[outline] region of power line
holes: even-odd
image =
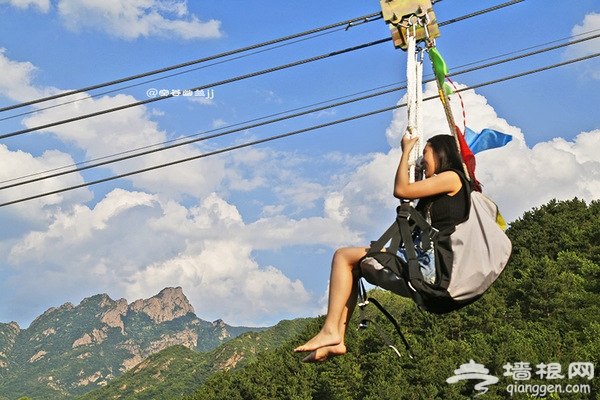
[[[76,94],[101,88],[166,72],[197,64],[240,53],[301,37],[305,36],[342,26],[351,24],[357,21],[369,21],[381,14],[379,13],[374,13],[360,17],[336,23],[318,28],[253,45],[238,49],[203,58],[139,74],[103,83],[42,98],[2,108],[0,108],[0,112],[14,109],[36,104]]]
[[[339,55],[358,50],[383,43],[391,40],[391,38],[386,38],[340,50],[301,60],[286,64],[223,80],[210,84],[188,89],[193,92],[211,88],[238,81],[270,73],[308,63]],[[143,105],[169,98],[176,97],[171,93],[166,96],[161,96],[119,106],[67,119],[17,131],[11,133],[0,135],[0,139],[11,137],[64,124],[123,110],[137,106]]]
[[[317,112],[364,100],[404,89],[407,86],[401,86],[352,99],[315,108],[254,124],[247,125],[234,129],[210,135],[184,141],[164,147],[148,150],[130,155],[93,164],[36,178],[0,187],[0,190],[7,189],[48,179],[103,166],[127,160],[154,153],[171,149],[182,146],[223,136],[233,133],[258,127]]]
[[[161,96],[116,107],[63,120],[13,132],[8,134],[0,135],[0,139],[11,137],[64,124],[119,111],[133,107],[147,104],[169,98],[174,97],[173,93],[166,96]],[[342,54],[348,51],[354,51],[371,45],[378,44],[392,40],[391,36],[371,43],[360,45],[347,49],[325,55],[320,56],[253,73],[194,88],[188,90],[194,91],[206,89],[264,74],[319,60],[330,56]],[[513,0],[508,2],[469,14],[444,22],[437,24],[443,26],[477,16],[519,3],[525,0]],[[343,25],[351,26],[351,22],[362,20],[366,22],[371,18],[380,14],[378,12],[361,17],[324,27],[315,29],[307,32],[312,33],[338,26]],[[121,82],[134,79],[155,73],[155,71],[127,78],[95,86],[102,87]],[[55,98],[59,97],[63,97],[63,93],[43,99],[35,100],[33,104]],[[160,72],[177,68],[183,65],[200,62],[199,60],[166,68]],[[276,42],[303,35],[308,33],[303,33],[265,43]],[[90,88],[67,92],[71,94],[79,93],[87,90]],[[220,57],[223,55],[217,55],[202,60],[208,60]],[[18,105],[3,109],[0,109],[0,111],[15,108],[20,105]],[[253,48],[262,46],[264,44],[259,44],[247,48]],[[239,52],[235,50],[225,54]],[[31,103],[22,103],[27,105]]]
[[[298,130],[275,136],[221,149],[195,156],[177,160],[117,175],[64,188],[14,200],[0,204],[0,207],[6,206],[23,202],[86,187],[154,170],[187,162],[219,154],[276,140],[327,127],[397,109],[406,106],[405,103],[365,113]],[[491,85],[556,68],[600,56],[600,53],[595,53],[590,55],[536,69],[470,86],[457,91],[463,91]],[[422,100],[427,101],[438,98],[438,96],[431,96]]]
[[[546,71],[552,69],[560,67],[578,62],[584,61],[600,56],[600,53],[595,53],[589,55],[566,61],[559,63],[524,72],[512,75],[504,78],[500,78],[495,80],[488,81],[484,83],[472,85],[468,87],[461,89],[456,90],[458,91],[463,91],[471,89],[474,89],[495,84],[529,75]]]
[[[461,21],[466,19],[484,14],[488,12],[494,11],[513,5],[525,1],[523,0],[513,0],[489,8],[459,17],[449,20],[444,23],[437,25],[441,26],[452,23]]]
[[[254,128],[321,111],[345,105],[398,91],[406,88],[406,86],[400,86],[330,104],[324,106],[286,115],[281,117],[228,130],[223,132],[192,139],[195,135],[188,136],[185,142],[178,138],[177,143],[163,147],[143,151],[130,155],[112,159],[72,169],[3,186],[0,187],[0,190],[7,189],[48,179],[99,167],[174,148],[227,135],[233,133]],[[488,63],[480,66],[453,72],[450,76],[457,76],[498,65],[519,59],[525,58],[597,38],[600,37],[600,34],[584,37],[577,40],[549,47]],[[152,147],[169,143],[170,142],[164,142],[160,144],[151,145],[137,149],[141,150]],[[298,110],[298,109],[276,114],[271,116],[276,116]],[[267,118],[267,117],[245,122],[248,123]],[[131,150],[127,152],[114,155],[115,156],[132,152],[136,150]],[[433,80],[433,78],[424,80],[424,84]],[[29,177],[13,178],[12,181]],[[303,107],[299,109],[305,109],[308,107]],[[53,170],[45,172],[52,172]]]
[[[287,43],[283,43],[266,49],[258,50],[248,54],[241,55],[212,63],[207,65],[197,67],[178,72],[152,79],[147,80],[129,85],[120,87],[91,95],[89,95],[49,106],[43,107],[2,118],[0,118],[0,121],[3,121],[37,113],[43,111],[60,107],[82,101],[87,99],[91,99],[121,91],[125,89],[129,89],[140,86],[159,81],[189,73],[202,69],[244,58],[294,44],[321,36],[330,34],[337,31],[331,31],[329,32],[324,32],[317,35],[306,38],[299,39],[295,41]],[[85,91],[87,89],[82,89],[77,92]],[[352,24],[352,26],[358,26],[358,24]],[[45,101],[44,99],[39,102]]]

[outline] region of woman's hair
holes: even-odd
[[[431,137],[427,142],[431,147],[437,159],[436,174],[452,169],[462,171],[463,169],[463,162],[456,143],[456,140],[452,135],[441,134]]]

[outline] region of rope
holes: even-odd
[[[455,83],[451,80],[449,76],[446,76],[446,78],[454,88],[455,92],[458,96],[461,104],[463,121],[463,134],[466,134],[467,123],[466,122],[466,110],[462,96],[458,90],[458,88]]]
[[[407,132],[411,138],[416,136],[419,139],[411,151],[409,159],[409,175],[411,183],[417,181],[416,170],[416,166],[422,150],[423,134],[423,121],[422,104],[423,100],[422,85],[422,73],[423,67],[422,62],[419,58],[419,53],[416,47],[416,36],[408,31],[412,28],[408,28],[407,31],[407,83],[407,107],[408,117]]]

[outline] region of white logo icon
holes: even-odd
[[[480,392],[476,396],[484,395],[489,390],[486,385],[496,384],[499,380],[499,378],[488,374],[489,370],[484,365],[475,363],[473,359],[467,364],[462,364],[459,368],[454,371],[455,375],[446,380],[447,383],[452,384],[462,380],[482,380],[473,387]]]

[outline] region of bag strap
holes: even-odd
[[[465,222],[468,218],[470,214],[471,200],[471,194],[475,189],[475,183],[467,177],[463,171],[459,170],[452,169],[452,171],[456,172],[459,176],[461,180],[463,185],[466,189],[467,195],[467,200],[465,206],[465,216],[464,220],[457,222],[460,223]]]
[[[390,246],[392,249],[394,246],[399,247],[401,238],[400,237],[399,227],[397,221],[394,221],[390,226],[377,241],[372,241],[368,254],[370,254],[381,251],[385,245],[388,241],[392,240]]]
[[[432,226],[418,210],[411,206],[407,206],[408,203],[404,203],[404,204],[400,206],[400,210],[404,210],[402,217],[409,220],[412,220],[421,231],[421,241],[424,250],[426,251],[430,249],[430,245],[433,240],[435,240],[438,230]],[[402,238],[404,239],[404,235]]]
[[[359,301],[358,305],[360,309],[360,321],[358,326],[358,330],[367,329],[369,323],[373,324],[376,328],[388,347],[389,347],[401,358],[401,354],[381,328],[374,321],[365,318],[364,309],[369,303],[373,303],[388,319],[394,326],[409,354],[409,358],[414,359],[414,354],[409,343],[403,334],[399,325],[395,318],[376,300],[370,297],[367,297],[366,291],[362,279],[359,282]]]
[[[421,241],[426,244],[424,250],[428,250],[432,239],[437,235],[437,230],[431,226],[421,214],[421,213],[407,203],[403,203],[399,208],[397,220],[400,231],[400,236],[405,245],[406,256],[408,263],[408,281],[412,282],[415,280],[422,280],[422,275],[420,270],[420,266],[412,238],[413,226],[412,230],[410,224],[411,219],[421,231]]]
[[[411,219],[422,232],[422,242],[426,243],[424,250],[428,250],[430,242],[435,238],[435,234],[437,234],[437,230],[430,225],[418,210],[417,210],[408,203],[402,203],[397,209],[397,214],[396,219],[378,240],[371,242],[369,253],[379,252],[390,239],[390,249],[398,249],[401,243],[412,243],[412,232],[414,228],[410,227]],[[407,222],[404,233],[403,234],[401,226],[403,222]]]
[[[417,254],[412,241],[412,235],[409,223],[412,214],[407,210],[400,210],[398,214],[398,222],[400,230],[400,235],[405,245],[406,256],[408,264],[408,281],[412,281],[420,276],[420,268]]]

